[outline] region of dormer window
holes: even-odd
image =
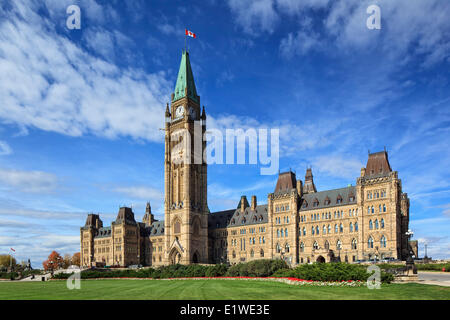
[[[305,200],[303,204],[303,208],[307,208],[308,206],[308,204],[306,200]]]
[[[343,199],[342,200],[342,196],[340,194],[337,198],[336,202],[337,204],[341,204]]]
[[[332,202],[331,201],[327,196],[325,200],[324,199],[324,204],[327,205],[328,205]]]
[[[319,202],[317,198],[316,197],[313,203],[313,206],[316,207],[319,205]]]

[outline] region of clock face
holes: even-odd
[[[189,114],[191,119],[195,119],[196,115],[196,113],[194,109],[195,108],[190,107],[189,110]]]
[[[175,114],[176,118],[182,117],[184,114],[184,107],[182,106],[180,106],[176,108]]]

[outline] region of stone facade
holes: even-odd
[[[148,202],[142,222],[137,222],[131,208],[122,207],[111,227],[104,227],[99,215],[89,214],[85,224],[81,229],[81,266],[103,265],[126,266],[138,264],[156,266],[179,263],[183,264],[200,263],[237,263],[260,259],[283,259],[291,265],[313,262],[345,261],[350,262],[375,258],[392,258],[405,260],[408,253],[408,239],[406,235],[409,223],[409,198],[402,190],[402,185],[397,172],[391,169],[386,151],[369,154],[367,163],[356,180],[356,185],[333,190],[317,191],[311,169],[307,169],[303,183],[292,171],[280,173],[274,191],[268,194],[267,204],[258,205],[256,197],[252,196],[249,204],[246,196],[242,196],[235,209],[210,213],[207,202],[207,166],[203,158],[198,161],[185,161],[206,150],[206,141],[198,146],[183,135],[186,131],[192,136],[196,133],[204,134],[206,129],[206,109],[201,109],[187,52],[183,52],[175,91],[171,97],[171,105],[166,106],[165,141],[165,182],[164,221],[155,220]]]

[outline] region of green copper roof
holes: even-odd
[[[179,70],[175,89],[173,101],[186,97],[186,87],[187,89],[187,96],[197,102],[199,102],[194,81],[191,65],[190,66],[189,54],[187,51],[183,51]]]

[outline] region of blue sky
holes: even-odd
[[[0,253],[15,247],[18,260],[30,258],[36,268],[53,249],[71,254],[79,250],[79,227],[84,224],[87,212],[100,213],[105,225],[113,221],[120,205],[133,205],[137,219],[142,219],[146,201],[150,201],[157,218],[163,219],[163,135],[159,129],[163,126],[165,106],[175,85],[186,28],[196,33],[198,38],[189,41],[190,56],[198,93],[207,112],[209,128],[280,128],[280,170],[296,170],[298,178],[303,178],[307,166],[312,166],[316,184],[320,191],[355,184],[369,151],[388,150],[391,166],[397,171],[411,200],[411,227],[422,244],[427,241],[429,255],[439,259],[450,257],[450,145],[450,76],[450,3],[444,0],[346,1],[316,0],[256,0],[200,1],[0,0]],[[211,211],[236,207],[241,194],[257,195],[259,203],[266,203],[267,195],[275,186],[276,176],[260,176],[260,165],[211,165],[208,169],[208,200]],[[366,29],[367,7],[373,3],[381,7],[381,30]],[[68,30],[66,8],[75,3],[81,8],[81,30]]]

